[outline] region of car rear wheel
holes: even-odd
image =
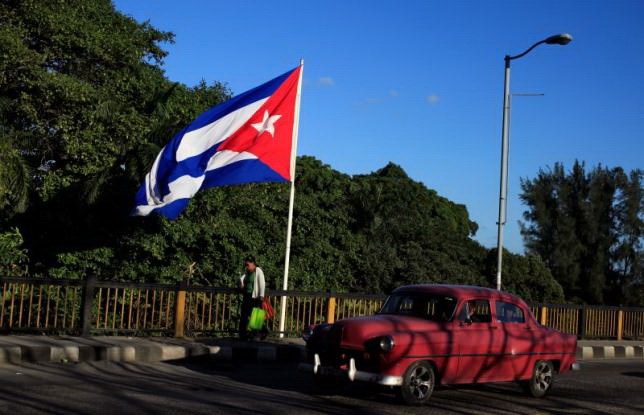
[[[555,373],[553,363],[550,361],[544,360],[536,361],[530,380],[522,382],[524,389],[534,397],[539,398],[544,397],[550,390],[554,382],[554,377]]]
[[[434,389],[436,376],[433,366],[429,362],[423,361],[418,361],[410,365],[403,377],[403,382],[400,391],[400,396],[404,403],[408,405],[419,406],[424,404],[429,400]]]

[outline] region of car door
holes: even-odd
[[[504,353],[506,357],[506,362],[501,375],[504,380],[513,380],[524,379],[530,375],[532,369],[534,357],[534,346],[538,340],[535,337],[536,333],[527,316],[527,311],[521,306],[512,302],[511,301],[495,301],[495,317],[504,336]]]
[[[456,383],[475,383],[495,380],[498,376],[499,366],[502,362],[503,356],[503,333],[499,330],[499,326],[493,319],[489,300],[485,298],[472,298],[461,304],[454,330],[459,355],[458,374]]]

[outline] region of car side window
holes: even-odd
[[[468,300],[463,306],[460,313],[459,318],[462,321],[470,321],[473,323],[487,323],[491,322],[491,315],[489,302],[486,300]]]
[[[455,298],[448,296],[420,293],[413,293],[408,295],[404,294],[392,294],[387,300],[378,314],[388,314],[407,315],[426,319],[438,322],[447,322],[452,318],[457,302]]]
[[[523,311],[520,307],[514,304],[501,301],[495,301],[496,311],[496,317],[497,321],[504,323],[525,323],[525,319]]]

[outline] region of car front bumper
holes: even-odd
[[[323,366],[318,354],[314,354],[314,360],[313,364],[305,363],[301,363],[298,367],[299,370],[312,373],[317,376],[328,376],[345,377],[352,381],[359,381],[373,383],[386,386],[398,386],[402,385],[402,376],[397,376],[385,375],[357,370],[355,364],[355,358],[350,358],[347,369],[329,366]]]

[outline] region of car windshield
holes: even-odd
[[[446,322],[452,319],[457,301],[452,297],[441,295],[417,293],[398,293],[390,295],[379,314],[385,314],[404,315],[417,317],[437,322]]]

